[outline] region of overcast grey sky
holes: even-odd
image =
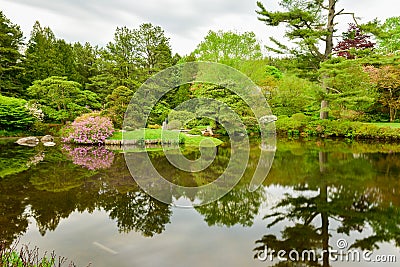
[[[119,26],[138,27],[141,23],[148,22],[161,26],[165,31],[166,35],[170,38],[173,51],[183,55],[191,52],[210,30],[235,30],[239,32],[250,31],[255,32],[259,40],[266,44],[270,35],[278,37],[282,34],[281,30],[266,27],[263,23],[257,20],[256,9],[256,0],[121,0],[0,0],[0,8],[11,21],[21,26],[27,39],[34,23],[37,19],[44,26],[49,26],[54,32],[58,38],[62,38],[70,42],[88,42],[102,46],[112,40],[115,29]],[[400,16],[400,0],[340,0],[338,8],[344,8],[350,12],[354,12],[365,22],[377,17],[383,20],[388,17]],[[278,8],[278,0],[262,0],[266,7]],[[346,22],[351,22],[350,17],[341,23],[347,29]]]

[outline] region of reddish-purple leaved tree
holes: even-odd
[[[374,48],[375,44],[369,40],[370,36],[363,33],[357,25],[353,23],[349,23],[349,28],[347,32],[343,33],[343,40],[338,43],[336,47],[334,47],[334,51],[336,51],[338,56],[344,57],[348,59],[355,59],[356,55],[350,50],[361,50],[370,49]]]

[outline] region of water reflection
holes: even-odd
[[[107,169],[112,165],[114,157],[114,153],[108,150],[103,146],[73,146],[64,144],[62,149],[67,152],[69,156],[72,160],[74,164],[82,166],[90,170]]]
[[[249,185],[258,161],[261,148],[256,144],[252,147],[249,163],[243,178],[234,189],[218,201],[194,209],[209,226],[231,227],[236,226],[251,227],[261,216],[264,227],[261,231],[254,247],[254,252],[248,250],[247,254],[251,259],[267,246],[271,249],[288,251],[294,249],[301,251],[312,249],[321,250],[336,247],[336,240],[344,237],[349,243],[349,248],[375,249],[383,243],[391,243],[400,248],[400,154],[400,146],[395,145],[312,141],[305,142],[291,141],[279,141],[270,174],[262,187],[253,192],[249,192]],[[103,209],[114,222],[120,233],[137,232],[148,238],[163,233],[174,215],[171,207],[152,198],[139,188],[128,171],[123,155],[117,152],[105,151],[103,147],[96,147],[100,152],[94,152],[93,148],[83,149],[38,146],[33,148],[15,146],[12,142],[0,141],[2,148],[0,152],[0,238],[9,244],[27,231],[29,219],[34,219],[41,235],[46,236],[49,231],[57,231],[61,221],[66,220],[74,212],[92,212]],[[229,162],[230,148],[223,146],[218,149],[216,161],[203,172],[188,173],[173,169],[160,151],[151,152],[150,157],[156,169],[175,183],[187,186],[195,186],[208,183],[223,172]],[[278,266],[296,266],[300,264],[307,266],[331,266],[326,256],[322,261],[288,262],[273,262]],[[272,199],[268,191],[275,187],[285,188],[286,194]],[[177,199],[183,196],[193,199],[201,199],[201,195],[187,195],[183,192],[166,192]],[[192,159],[198,156],[199,150],[185,149],[183,155]],[[136,165],[137,173],[145,172],[140,165]],[[140,151],[135,156],[141,157]]]
[[[329,253],[321,253],[330,250],[341,250],[337,243],[338,237],[342,238],[349,243],[344,249],[374,250],[379,248],[379,245],[385,242],[393,242],[400,247],[400,207],[394,204],[393,199],[398,199],[398,172],[395,177],[388,175],[389,170],[398,169],[398,162],[386,161],[382,165],[382,159],[388,155],[330,152],[316,151],[299,156],[287,153],[284,158],[296,166],[302,166],[303,170],[298,172],[295,180],[289,177],[279,169],[273,169],[277,172],[272,175],[273,183],[289,185],[294,189],[293,193],[285,195],[264,218],[268,224],[266,228],[270,229],[280,224],[281,231],[279,235],[267,233],[260,239],[256,241],[257,246],[255,258],[266,253],[265,249],[268,248],[270,257],[276,259],[280,250],[285,251],[286,259],[293,249],[301,255],[310,251],[316,252],[317,257],[299,257],[293,261],[279,261],[273,266],[297,266],[301,263],[306,266],[331,266]],[[353,237],[357,233],[363,233],[355,239]],[[390,154],[390,156],[398,159],[398,155]],[[326,149],[322,146],[319,150]],[[390,184],[394,180],[396,184]],[[382,169],[386,170],[383,174]]]

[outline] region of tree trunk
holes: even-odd
[[[326,36],[325,45],[325,60],[329,58],[331,56],[333,49],[333,40],[334,28],[335,24],[334,23],[336,8],[336,2],[339,0],[329,0],[328,14],[327,23],[327,30],[329,34]]]
[[[321,103],[320,118],[321,119],[328,119],[328,115],[329,115],[327,110],[328,106],[328,101],[324,100],[322,100]]]
[[[394,122],[396,114],[396,112],[394,108],[389,106],[390,120],[390,122]]]
[[[328,12],[327,23],[326,28],[329,34],[326,36],[325,43],[325,47],[324,60],[325,60],[329,59],[332,53],[333,49],[333,39],[334,29],[335,25],[334,20],[336,16],[336,4],[338,0],[329,0]],[[322,100],[321,103],[320,119],[327,119],[329,114],[327,110],[328,106],[328,102],[326,100]],[[323,85],[322,85],[326,90],[326,87],[323,80]],[[325,77],[323,77],[324,81]]]

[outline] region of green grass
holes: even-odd
[[[143,138],[143,130],[144,132],[144,140],[161,140],[162,129],[142,129],[140,130],[130,131],[122,133],[123,132],[116,132],[108,139],[113,140],[122,140],[122,136],[126,140],[138,140]],[[200,146],[198,145],[206,146],[208,142],[201,142],[204,140],[209,140],[213,142],[216,147],[224,142],[216,138],[211,137],[197,136],[189,136],[183,133],[180,133],[180,137],[184,142],[185,146]],[[168,141],[169,140],[173,140],[177,132],[165,130],[163,134],[163,139]]]
[[[378,123],[367,123],[365,124],[370,124],[375,125],[379,127],[387,127],[396,128],[400,128],[400,123],[388,123],[390,122],[386,123],[380,122]]]
[[[161,139],[161,134],[162,130],[160,129],[139,129],[141,130],[129,131],[123,133],[121,132],[115,132],[112,137],[108,139],[115,140],[122,140],[122,137],[127,140],[138,140],[143,137],[143,131],[144,133],[144,139],[147,140],[156,140]],[[175,136],[176,133],[172,131],[164,131],[163,138],[167,140],[172,140]]]

